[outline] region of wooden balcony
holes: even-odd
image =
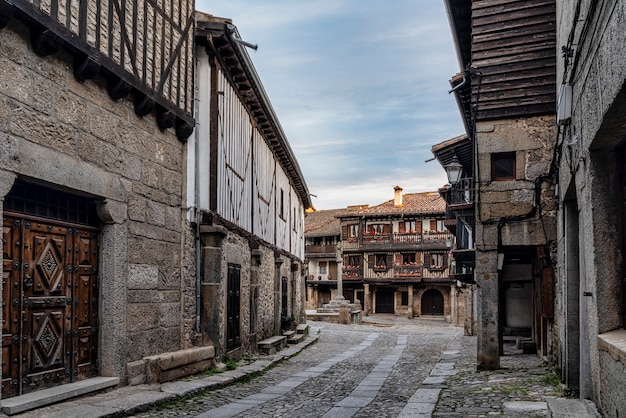
[[[394,264],[394,277],[399,278],[418,278],[422,276],[422,266],[415,264]]]
[[[445,248],[452,243],[454,239],[454,235],[449,232],[435,231],[433,232],[428,231],[421,233],[403,233],[381,234],[364,234],[359,247],[358,242],[351,242],[349,247],[344,243],[344,249],[351,248],[366,248],[368,249],[406,247],[408,246],[419,245],[427,246],[431,248]]]
[[[305,253],[308,257],[310,255],[314,255],[323,256],[321,255],[331,256],[335,255],[337,251],[337,244],[330,245],[305,245]]]

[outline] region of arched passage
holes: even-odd
[[[421,299],[421,315],[444,315],[444,298],[441,292],[435,289],[430,289],[425,291]]]

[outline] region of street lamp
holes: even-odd
[[[448,182],[452,185],[458,184],[461,178],[463,170],[463,166],[459,162],[455,153],[450,163],[445,165],[444,168],[446,171],[448,179]]]

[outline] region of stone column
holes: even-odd
[[[201,302],[202,306],[201,313],[201,331],[203,334],[203,340],[214,345],[216,352],[216,356],[221,356],[222,352],[222,347],[225,347],[225,342],[221,341],[221,326],[220,309],[225,309],[224,299],[220,298],[220,287],[224,281],[222,270],[223,242],[228,233],[227,229],[221,226],[200,225],[201,251]]]
[[[256,336],[258,329],[258,287],[260,275],[259,269],[262,261],[261,258],[262,254],[259,249],[252,249],[251,252],[250,275],[250,297],[251,301],[250,308],[250,331],[254,336],[250,344],[254,347],[256,347]]]
[[[104,223],[101,235],[101,304],[100,330],[101,334],[99,350],[101,359],[101,372],[103,376],[119,377],[122,382],[126,383],[127,371],[126,367],[127,361],[126,355],[127,349],[127,331],[128,255],[127,204],[107,199],[104,203],[97,206],[99,216]]]
[[[368,284],[364,284],[364,301],[363,307],[364,313],[365,315],[369,315],[371,309],[370,307],[371,301],[370,303],[371,298],[370,291],[370,285]]]
[[[343,295],[342,271],[342,260],[338,258],[337,263],[337,293],[336,300],[345,300],[345,298]]]
[[[478,348],[477,359],[477,366],[479,370],[494,370],[500,368],[500,357],[499,312],[500,295],[499,290],[498,257],[497,251],[493,250],[489,251],[484,250],[482,251],[477,251],[475,275],[477,284],[480,290],[477,294],[478,322],[478,327],[477,344]]]
[[[409,285],[411,286],[408,286],[408,318],[411,319],[413,318],[413,289],[414,291],[413,285]]]
[[[281,282],[282,282],[281,269],[283,262],[282,258],[277,252],[275,255],[274,284],[274,335],[281,335],[281,315],[282,305]]]

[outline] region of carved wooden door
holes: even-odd
[[[41,219],[5,216],[3,224],[4,306],[3,339],[3,397],[15,396],[96,375],[97,315],[97,235],[94,229],[57,224]]]

